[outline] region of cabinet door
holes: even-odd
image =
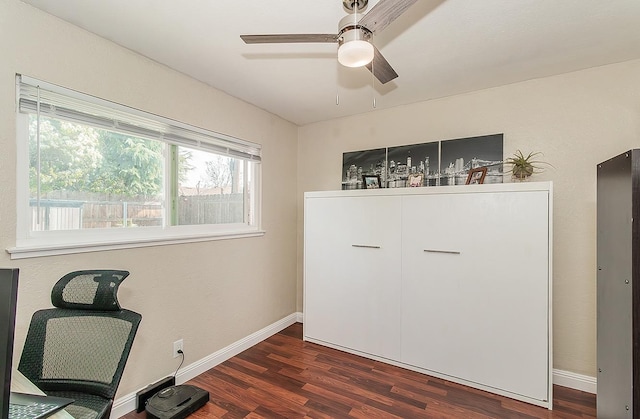
[[[548,221],[548,192],[528,191],[501,193],[462,193],[403,197],[402,338],[401,358],[403,362],[440,373],[540,400],[546,400],[548,393]]]
[[[400,232],[401,199],[397,197],[369,197],[307,198],[305,202],[304,333],[306,338],[311,338],[374,355],[394,359],[399,358],[400,331],[398,327],[400,315]]]

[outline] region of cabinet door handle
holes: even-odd
[[[424,249],[424,252],[431,253],[435,253],[454,254],[461,254],[461,252],[459,251],[442,250],[430,249]]]
[[[366,248],[379,249],[381,248],[381,246],[369,245],[356,244],[352,244],[352,247],[362,248]]]

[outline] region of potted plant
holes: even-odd
[[[531,152],[525,156],[519,149],[513,155],[505,160],[505,164],[510,166],[510,169],[505,173],[511,173],[513,179],[517,181],[525,181],[529,179],[529,177],[536,173],[539,173],[543,171],[543,165],[548,165],[550,164],[540,160],[535,159],[543,154],[540,152]]]

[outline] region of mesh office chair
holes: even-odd
[[[66,397],[76,401],[65,409],[76,418],[109,418],[114,397],[124,369],[137,329],[142,318],[140,314],[121,308],[117,299],[118,286],[130,273],[126,271],[102,270],[73,271],[62,277],[54,286],[51,297],[54,308],[36,311],[32,318],[19,364],[18,370],[48,395]]]

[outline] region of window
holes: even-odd
[[[17,129],[18,153],[18,235],[15,248],[9,249],[13,259],[36,249],[46,249],[39,254],[51,254],[51,249],[74,248],[73,252],[134,245],[155,244],[159,241],[186,241],[259,234],[259,201],[260,145],[191,126],[19,75],[17,79],[18,104]]]

